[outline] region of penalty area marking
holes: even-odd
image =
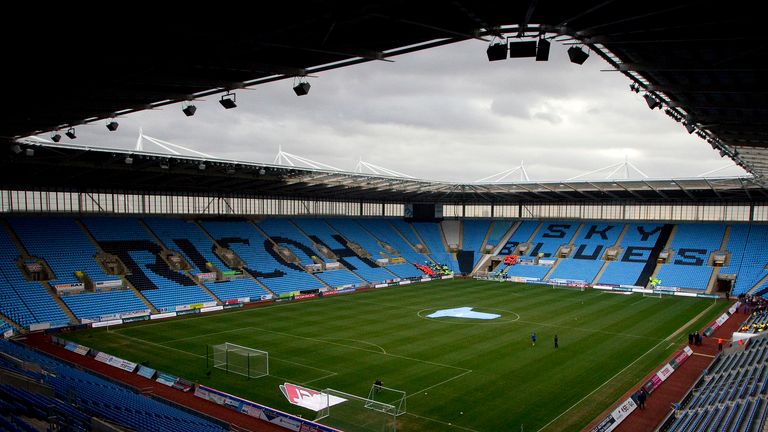
[[[520,320],[520,315],[514,312],[496,308],[480,307],[481,310],[498,311],[517,316],[513,319],[500,319],[486,320],[473,320],[469,319],[460,321],[439,320],[434,318],[429,318],[422,315],[424,312],[440,310],[437,308],[432,307],[419,310],[416,314],[419,318],[432,321],[449,324],[480,324],[480,321],[484,324],[499,324],[515,322]]]

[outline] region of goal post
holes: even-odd
[[[258,378],[264,376],[269,375],[269,352],[226,342],[225,343],[211,346],[208,364],[214,368],[226,371],[228,373],[240,374],[249,378]]]
[[[644,292],[642,293],[643,297],[649,297],[658,298],[662,298],[662,293],[657,291],[653,291],[651,292]]]
[[[369,394],[368,398],[358,396],[332,389],[322,390],[328,399],[328,403],[319,411],[316,420],[323,420],[323,424],[349,432],[392,432],[397,431],[397,417],[405,413],[405,392],[386,388],[382,386],[379,391],[374,394]],[[331,398],[342,399],[340,403],[332,403]],[[385,402],[382,399],[393,400],[394,404]]]

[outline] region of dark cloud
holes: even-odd
[[[221,157],[272,163],[280,145],[283,150],[351,171],[359,158],[418,177],[469,182],[516,166],[522,161],[533,179],[564,179],[629,159],[651,177],[692,176],[727,165],[710,147],[659,111],[650,111],[641,96],[629,91],[627,78],[617,72],[602,72],[609,66],[593,54],[582,67],[568,62],[564,47],[554,43],[548,63],[527,59],[487,62],[484,42],[470,41],[397,57],[394,62],[373,62],[326,72],[310,80],[312,87],[308,96],[295,97],[290,79],[238,91],[238,108],[223,111],[214,95],[197,102],[196,116],[187,119],[176,105],[119,118],[120,129],[110,134],[102,123],[78,127],[78,144],[124,148],[134,147],[140,126],[148,135]],[[742,174],[742,170],[730,169],[721,174]]]

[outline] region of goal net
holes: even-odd
[[[258,378],[269,374],[269,356],[268,352],[225,342],[226,343],[212,346],[212,359],[214,368],[223,370],[229,373],[239,374],[251,378]]]
[[[549,284],[551,285],[552,289],[559,289],[575,291],[579,291],[583,292],[586,288],[585,285],[578,284],[574,284],[554,283]]]
[[[330,400],[321,411],[319,411],[316,420],[323,420],[323,424],[349,432],[392,432],[397,431],[397,417],[405,413],[405,392],[384,388],[382,386],[375,399],[360,397],[332,389],[323,390]],[[331,397],[341,398],[345,401],[332,406],[330,402]],[[392,404],[381,401],[385,394],[387,399],[394,398],[396,404]]]

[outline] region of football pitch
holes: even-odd
[[[723,301],[673,297],[658,298],[552,288],[547,286],[468,280],[446,280],[309,300],[154,322],[144,322],[108,329],[95,329],[64,335],[67,339],[281,410],[314,420],[316,413],[289,404],[277,386],[287,382],[321,390],[329,388],[364,397],[377,377],[386,386],[407,392],[407,414],[398,417],[398,431],[578,431],[687,341],[687,332],[702,328],[729,306]],[[269,352],[269,376],[251,379],[206,366],[206,346],[228,342]],[[425,317],[437,310],[472,306],[475,311],[501,315],[494,320]],[[532,331],[539,337],[535,347],[530,343]],[[554,348],[553,336],[559,337],[559,348]]]

